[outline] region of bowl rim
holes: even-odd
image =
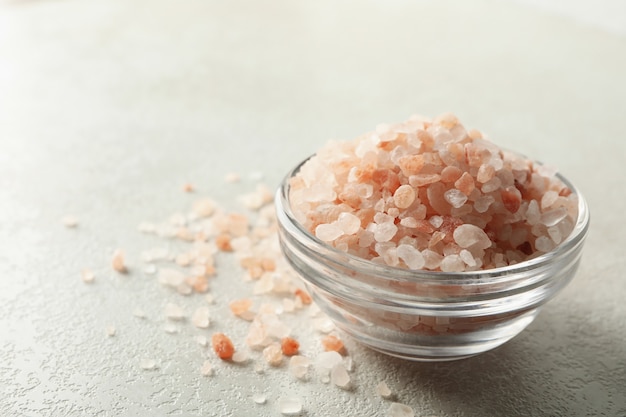
[[[551,251],[515,264],[501,267],[471,271],[451,272],[423,270],[415,270],[378,263],[340,250],[321,240],[307,230],[296,218],[293,212],[289,201],[290,179],[297,174],[300,170],[315,154],[313,154],[301,161],[285,175],[279,186],[275,196],[275,205],[279,220],[279,224],[285,220],[302,236],[308,239],[307,244],[321,256],[356,272],[386,278],[392,281],[400,281],[427,284],[446,285],[469,285],[502,284],[518,279],[520,273],[549,267],[556,260],[564,257],[576,249],[584,240],[589,229],[590,217],[589,207],[579,189],[572,184],[569,180],[557,171],[553,174],[563,183],[578,197],[578,213],[574,227],[569,235]],[[541,163],[533,160],[533,164],[545,166]],[[504,149],[503,150],[517,155],[521,154]]]

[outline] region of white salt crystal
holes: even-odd
[[[481,191],[486,194],[495,191],[501,187],[501,182],[500,178],[496,177],[493,177],[488,181],[481,186]]]
[[[328,242],[333,241],[344,234],[343,230],[334,223],[329,224],[323,223],[316,227],[315,232],[316,237],[323,241]]]
[[[155,265],[153,264],[147,264],[144,269],[144,273],[151,275],[156,273],[157,271],[157,269]]]
[[[339,214],[336,224],[343,232],[343,234],[350,235],[357,233],[361,226],[361,222],[359,218],[353,214],[347,212],[343,212]]]
[[[406,405],[399,403],[393,402],[388,410],[387,415],[389,417],[414,417],[415,415],[414,410],[410,407]]]
[[[252,398],[255,403],[259,405],[265,404],[267,400],[266,396],[263,394],[262,394],[256,393],[258,394],[254,394]]]
[[[374,239],[378,242],[387,242],[391,240],[397,232],[398,228],[393,222],[385,222],[387,223],[376,224],[374,232]]]
[[[241,364],[246,363],[249,359],[249,354],[247,350],[236,350],[231,359],[233,361],[232,362]]]
[[[165,307],[165,314],[168,319],[173,320],[180,320],[184,319],[185,315],[183,309],[179,306],[175,304],[171,303],[167,303]]]
[[[261,277],[256,283],[253,289],[253,294],[258,295],[270,293],[274,288],[274,276],[268,273],[264,273]]]
[[[302,402],[300,398],[294,397],[286,397],[280,399],[279,404],[279,410],[282,415],[287,415],[291,416],[300,414],[302,411]]]
[[[208,346],[208,339],[207,337],[202,335],[198,335],[196,338],[197,343],[201,346],[204,347]]]
[[[181,272],[175,269],[169,268],[163,268],[159,270],[158,280],[161,284],[173,287],[177,287],[182,284],[185,280],[185,275]]]
[[[241,178],[239,174],[234,172],[230,172],[225,175],[224,180],[228,183],[234,183],[239,182]]]
[[[308,369],[311,364],[311,360],[309,358],[299,355],[295,355],[290,358],[289,363],[289,371],[292,375],[298,379],[305,379]]]
[[[69,215],[63,217],[62,222],[66,228],[73,228],[77,227],[79,223],[77,219],[73,216]]]
[[[496,200],[490,195],[484,195],[480,197],[474,202],[474,209],[479,213],[484,213],[488,210],[490,206]]]
[[[330,351],[326,352],[322,352],[316,357],[315,362],[316,369],[321,370],[329,371],[336,365],[342,363],[342,356],[338,352],[334,351]]]
[[[81,272],[81,278],[84,283],[88,283],[89,284],[94,282],[95,278],[95,276],[93,272],[89,269],[83,269]]]
[[[425,249],[422,253],[425,262],[424,267],[428,269],[433,270],[439,268],[440,264],[443,259],[442,255],[436,252],[429,249]]]
[[[138,307],[134,309],[133,314],[135,317],[144,319],[145,317],[146,319],[146,315],[145,312],[140,308]]]
[[[458,208],[464,205],[468,198],[467,196],[457,189],[453,188],[454,189],[447,190],[444,194],[444,199],[453,207]]]
[[[152,370],[156,368],[156,361],[153,359],[146,358],[142,358],[140,361],[140,367],[144,370]]]
[[[405,262],[410,269],[415,269],[415,270],[423,268],[425,261],[423,255],[414,247],[406,244],[402,244],[397,247],[396,252],[397,256]]]
[[[205,328],[209,327],[210,322],[209,315],[209,307],[198,307],[194,312],[191,319],[193,325],[199,328]]]
[[[211,376],[213,373],[213,367],[210,361],[209,360],[205,360],[202,365],[200,371],[203,376]]]
[[[330,378],[332,383],[340,388],[344,389],[348,387],[350,383],[350,377],[347,371],[342,363],[339,363],[332,367],[330,374]]]
[[[106,328],[106,334],[108,337],[112,337],[116,335],[116,328],[112,325],[108,325]]]
[[[429,221],[432,226],[437,229],[438,228],[443,224],[443,217],[436,215],[434,215],[430,217]]]
[[[445,256],[441,262],[440,269],[444,272],[460,272],[465,270],[465,264],[461,259],[459,255],[451,255]]]
[[[345,368],[348,372],[351,372],[353,369],[354,363],[351,356],[345,356],[343,360],[343,364]]]
[[[472,254],[472,253],[465,249],[464,249],[459,252],[459,255],[461,259],[467,266],[472,267],[476,266],[476,261]]]
[[[323,333],[328,333],[335,329],[335,326],[331,319],[327,317],[322,317],[315,319],[313,322],[313,326],[316,331]]]
[[[473,246],[482,249],[486,249],[490,247],[492,243],[488,236],[483,230],[476,226],[471,224],[463,224],[456,228],[453,233],[453,237],[456,243],[462,248],[468,248]]]
[[[416,219],[412,217],[406,217],[402,219],[401,218],[400,224],[405,227],[412,228],[413,228],[417,227],[418,223]]]
[[[175,334],[179,333],[179,331],[178,327],[174,324],[170,323],[166,323],[163,328],[166,333],[171,334]]]
[[[555,248],[554,242],[548,237],[546,236],[540,236],[536,239],[535,244],[535,248],[540,251],[543,252],[548,252]]]
[[[387,399],[391,397],[392,393],[385,381],[381,381],[375,388],[375,390],[376,394],[383,398]]]
[[[560,229],[558,226],[553,226],[548,228],[548,233],[550,237],[555,244],[559,244],[562,240],[562,237]]]
[[[184,282],[176,286],[176,290],[179,294],[184,295],[190,295],[193,291],[192,287],[187,284],[187,283]]]

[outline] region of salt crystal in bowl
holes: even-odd
[[[393,356],[418,361],[444,361],[466,358],[500,346],[518,334],[534,320],[543,304],[564,288],[573,277],[578,267],[589,222],[589,210],[578,190],[565,178],[556,172],[555,178],[563,183],[577,198],[577,212],[572,231],[556,246],[537,256],[506,266],[458,272],[446,272],[396,267],[357,256],[327,243],[306,228],[299,220],[290,203],[291,178],[296,176],[307,161],[303,161],[288,174],[278,190],[275,198],[281,247],[288,261],[303,279],[318,306],[329,315],[338,327],[368,347]],[[410,262],[424,263],[410,256],[411,248],[400,245],[396,251]],[[327,240],[339,232],[329,225],[320,231]],[[403,191],[398,206],[408,204],[413,197],[409,191]],[[470,233],[460,232],[459,240],[472,238]],[[353,219],[345,216],[342,220],[349,228]],[[453,204],[458,204],[456,195],[448,195]],[[541,238],[535,245],[542,245]]]

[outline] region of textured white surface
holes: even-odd
[[[625,247],[624,112],[626,105],[626,39],[519,5],[485,0],[476,2],[295,2],[135,0],[4,1],[0,7],[0,416],[133,416],[137,415],[232,416],[278,415],[281,397],[302,397],[305,416],[381,416],[394,400],[410,405],[418,416],[626,415]],[[207,353],[195,342],[195,334],[210,334],[181,323],[178,335],[164,332],[163,307],[171,300],[190,310],[205,303],[200,297],[176,297],[140,271],[140,251],[160,243],[135,231],[140,221],[165,219],[173,212],[185,210],[195,196],[207,194],[235,208],[237,195],[254,189],[248,173],[260,171],[273,188],[289,168],[330,138],[350,138],[374,127],[378,122],[402,120],[416,111],[430,115],[449,110],[456,112],[467,125],[485,130],[498,143],[559,167],[586,194],[592,213],[591,232],[578,276],[518,338],[494,351],[457,363],[419,364],[388,358],[347,342],[355,365],[352,390],[345,391],[312,379],[304,383],[289,377],[285,368],[257,374],[251,368],[214,363],[215,376],[203,378],[199,371]],[[222,312],[229,297],[251,291],[249,285],[228,277],[239,273],[225,265],[226,273],[214,282],[215,315],[224,319],[211,325],[242,337],[246,329]],[[109,255],[117,246],[125,249],[132,273],[121,277],[109,271]],[[373,393],[383,379],[396,395],[387,401]],[[77,229],[66,230],[59,219],[73,213],[81,222]],[[242,173],[243,183],[225,186],[222,176],[231,171]],[[97,281],[90,286],[80,282],[80,270],[92,267]],[[198,186],[194,197],[179,190],[187,180]],[[303,344],[313,353],[317,335],[304,336]],[[140,365],[154,358],[157,368],[146,372]],[[147,314],[145,321],[132,315],[138,306]],[[257,405],[252,397],[263,392],[268,401]],[[109,324],[117,329],[114,338],[104,335]]]

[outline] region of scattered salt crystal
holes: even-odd
[[[316,370],[323,371],[329,372],[335,365],[342,363],[342,356],[338,352],[334,351],[328,351],[320,353],[316,358],[315,361]]]
[[[116,335],[116,328],[112,325],[108,325],[106,328],[106,334],[108,337],[112,337]]]
[[[239,174],[237,173],[232,172],[225,175],[224,180],[229,183],[234,183],[239,182],[241,178]]]
[[[192,287],[190,286],[186,283],[182,283],[177,286],[176,285],[176,290],[179,294],[184,295],[190,295],[193,291]]]
[[[232,357],[232,361],[236,363],[242,364],[247,362],[249,359],[249,355],[248,351],[244,350],[238,350],[233,353]]]
[[[282,362],[283,356],[281,346],[279,343],[275,342],[269,345],[263,350],[262,354],[264,359],[269,365],[274,366],[279,366]]]
[[[183,184],[182,188],[184,192],[190,193],[194,191],[194,186],[190,183],[187,183]]]
[[[144,269],[144,273],[151,275],[156,273],[157,272],[157,268],[156,265],[152,264],[147,264]]]
[[[414,410],[410,407],[404,404],[393,402],[389,408],[387,414],[388,417],[414,417],[415,415]]]
[[[281,398],[279,402],[279,409],[281,414],[291,416],[295,415],[299,415],[303,410],[302,403],[301,399],[296,397],[288,397],[284,398]]]
[[[212,364],[209,360],[205,360],[202,365],[200,371],[203,376],[211,376],[213,373],[213,368]]]
[[[444,199],[453,207],[458,208],[464,205],[468,198],[466,195],[457,189],[450,189],[444,193]]]
[[[334,330],[335,326],[333,322],[327,317],[321,317],[319,318],[318,318],[313,321],[313,325],[314,329],[322,333],[328,333]]]
[[[201,328],[205,328],[209,327],[210,322],[209,315],[209,307],[200,307],[195,310],[192,316],[191,320],[194,326]]]
[[[159,270],[158,280],[161,284],[173,287],[175,288],[183,283],[185,279],[185,275],[181,272],[175,269],[169,268],[163,268]]]
[[[252,181],[261,181],[264,177],[264,173],[260,171],[254,171],[249,173],[248,178]]]
[[[112,256],[111,263],[112,268],[116,271],[120,273],[124,273],[128,272],[127,268],[125,264],[124,254],[120,249],[116,249],[113,254]]]
[[[207,337],[202,335],[198,335],[196,338],[197,343],[201,346],[204,347],[208,346],[208,339]]]
[[[163,328],[164,331],[169,334],[175,334],[179,333],[179,329],[175,324],[171,323],[166,323]]]
[[[77,227],[79,223],[77,219],[73,216],[69,215],[62,217],[62,222],[66,228],[73,228]]]
[[[153,359],[146,358],[142,358],[140,361],[139,366],[144,370],[151,370],[156,369],[156,361]]]
[[[266,403],[267,399],[265,395],[266,394],[262,394],[256,393],[258,394],[254,394],[252,398],[255,403],[259,405],[262,405]]]
[[[331,382],[338,387],[344,389],[348,388],[350,383],[350,377],[347,371],[342,363],[338,363],[331,369],[330,376]]]
[[[383,398],[387,399],[392,397],[392,393],[385,381],[381,381],[375,388],[375,391],[377,395]]]
[[[315,227],[315,233],[316,237],[323,241],[328,242],[332,241],[336,239],[344,234],[343,230],[336,224],[332,223],[331,224],[323,223]]]
[[[165,314],[168,319],[179,321],[177,320],[182,320],[185,318],[185,314],[182,308],[179,306],[175,304],[171,303],[167,303],[165,307]]]
[[[209,304],[213,304],[214,302],[214,298],[213,294],[206,294],[205,297],[205,301]]]
[[[289,363],[289,372],[295,377],[299,379],[305,379],[308,369],[311,364],[311,360],[304,356],[299,355],[295,355],[290,358]]]
[[[215,203],[211,199],[205,198],[195,202],[192,207],[192,213],[199,218],[203,218],[211,216],[215,210]]]
[[[346,356],[343,358],[343,362],[345,369],[349,372],[353,371],[354,363],[351,356]]]
[[[94,282],[95,278],[95,276],[93,272],[89,269],[83,269],[81,272],[81,278],[84,283],[88,283],[89,284]]]
[[[138,307],[133,310],[133,315],[138,318],[142,318],[142,319],[146,318],[146,314],[145,313],[141,308]]]

